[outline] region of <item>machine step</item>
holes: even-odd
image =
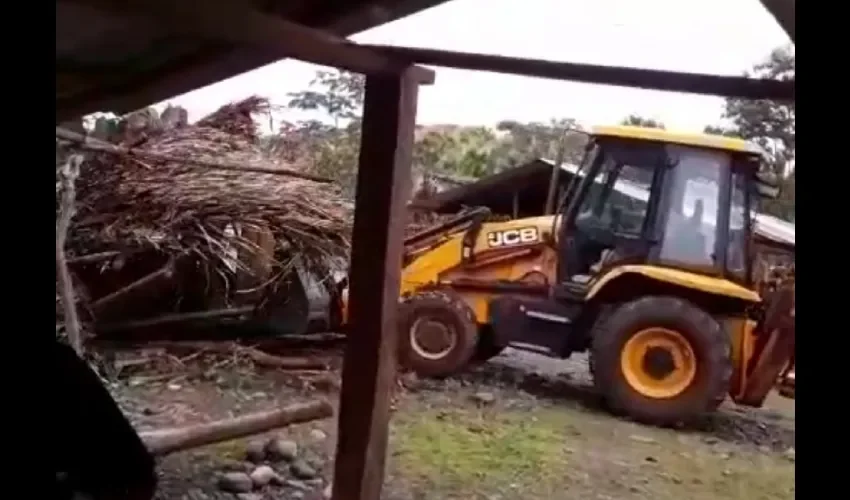
[[[520,349],[546,354],[560,355],[566,348],[571,325],[580,312],[580,308],[569,306],[547,298],[530,298],[511,296],[495,298],[490,304],[490,320],[497,344],[501,346],[511,345]]]

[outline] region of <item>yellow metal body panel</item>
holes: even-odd
[[[592,298],[607,284],[619,277],[630,273],[642,275],[651,279],[713,294],[737,298],[747,301],[757,303],[761,301],[761,297],[757,292],[737,284],[729,280],[676,269],[646,265],[625,265],[613,269],[598,279],[591,287],[588,294],[588,299]]]
[[[603,137],[612,137],[677,144],[697,147],[717,149],[761,156],[765,157],[765,151],[757,145],[739,138],[728,137],[710,134],[699,134],[672,132],[662,129],[634,126],[620,125],[616,126],[598,126],[592,128],[591,135]]]
[[[721,320],[730,336],[731,348],[731,355],[733,366],[733,373],[729,393],[733,400],[737,400],[742,395],[747,383],[747,368],[753,355],[755,343],[755,339],[753,332],[757,324],[755,321],[744,318],[728,317]]]
[[[551,249],[543,248],[545,242],[552,238],[554,216],[543,216],[510,221],[483,224],[473,246],[474,262],[462,266],[463,233],[448,234],[441,242],[420,252],[402,271],[400,292],[403,296],[425,287],[438,284],[451,284],[454,279],[471,278],[495,282],[520,282],[527,276],[534,274],[549,282],[553,280],[556,267],[556,255]],[[495,293],[465,290],[458,292],[472,308],[479,323],[487,323],[488,303]],[[512,234],[532,228],[535,237],[522,242],[494,245],[491,239],[493,233]]]

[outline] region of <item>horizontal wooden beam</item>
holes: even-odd
[[[703,74],[574,63],[430,49],[372,45],[369,47],[399,59],[406,59],[412,64],[424,64],[461,69],[484,71],[580,82],[668,91],[757,99],[769,99],[781,101],[795,101],[795,80],[784,81]]]

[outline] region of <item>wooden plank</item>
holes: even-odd
[[[589,83],[669,91],[754,99],[769,99],[783,101],[795,101],[795,80],[783,81],[733,76],[723,76],[715,75],[574,63],[430,49],[372,45],[371,47],[414,64],[424,64],[461,69],[484,71]]]
[[[400,281],[404,216],[406,199],[410,189],[410,176],[418,87],[409,70],[400,77],[367,76],[351,258],[349,302],[349,331],[343,366],[333,493],[333,500],[379,500],[383,480],[391,396],[396,368],[397,321],[396,314]]]
[[[151,454],[157,456],[162,456],[181,451],[253,435],[296,424],[327,418],[333,415],[333,408],[328,401],[321,399],[311,401],[291,404],[287,406],[269,411],[257,412],[237,417],[176,428],[161,429],[142,432],[139,436]]]

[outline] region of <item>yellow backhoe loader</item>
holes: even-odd
[[[399,325],[401,362],[406,367],[426,376],[446,376],[494,356],[509,345],[561,358],[589,350],[595,385],[611,409],[643,422],[662,425],[687,420],[717,408],[727,396],[741,405],[760,406],[779,380],[783,393],[793,397],[794,285],[776,288],[762,296],[753,274],[753,214],[761,197],[778,195],[776,185],[763,171],[764,156],[760,149],[744,140],[710,135],[688,135],[638,127],[620,126],[593,128],[579,172],[567,190],[555,215],[487,223],[488,210],[476,210],[452,222],[407,239],[402,277]],[[343,286],[337,298],[338,321],[344,328],[346,293]]]

